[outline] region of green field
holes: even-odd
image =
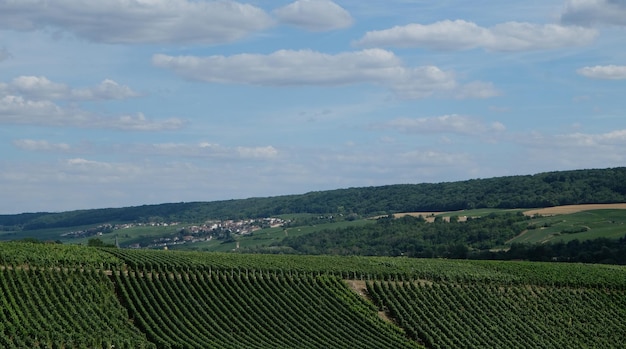
[[[567,242],[577,239],[581,241],[599,238],[605,238],[616,239],[626,236],[626,210],[612,209],[595,210],[586,211],[570,214],[533,218],[529,223],[530,228],[521,235],[509,241],[509,243],[534,243],[557,242]]]

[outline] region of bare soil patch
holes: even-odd
[[[537,214],[545,216],[555,215],[562,214],[570,214],[585,211],[591,210],[606,209],[626,209],[626,203],[615,203],[613,204],[594,204],[572,205],[568,205],[551,207],[539,209],[535,209],[529,210],[524,212],[525,215],[530,216]]]
[[[350,288],[360,296],[371,301],[367,292],[366,284],[364,280],[344,280]],[[385,311],[378,311],[378,316],[385,321],[393,323],[393,321],[388,315]]]

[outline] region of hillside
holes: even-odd
[[[530,208],[577,204],[626,202],[626,167],[615,168],[549,172],[536,174],[440,183],[402,184],[373,187],[353,188],[314,192],[298,195],[205,202],[173,203],[132,207],[82,210],[56,213],[29,213],[14,215],[0,215],[0,231],[24,231],[40,229],[80,227],[80,226],[130,222],[178,222],[197,223],[212,219],[228,219],[257,218],[299,213],[367,216],[402,212],[467,210],[481,208]]]
[[[360,257],[255,255],[118,249],[100,249],[77,246],[15,243],[0,243],[0,302],[4,309],[0,314],[0,345],[5,348],[406,348],[543,348],[620,347],[626,334],[626,268],[598,265]]]

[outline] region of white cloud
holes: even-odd
[[[43,76],[20,76],[7,83],[0,83],[0,93],[20,95],[33,100],[71,100],[75,101],[88,100],[103,100],[124,99],[136,97],[141,95],[134,91],[129,86],[121,85],[111,79],[106,79],[98,85],[94,87],[78,89],[73,89],[64,84],[53,82]]]
[[[592,147],[626,145],[626,129],[622,130],[616,130],[600,134],[594,134],[576,133],[555,136],[557,141],[560,146],[577,147]]]
[[[626,66],[609,65],[603,66],[589,66],[578,69],[577,72],[578,74],[589,78],[600,79],[608,79],[615,80],[626,79]]]
[[[482,27],[472,22],[461,20],[447,20],[424,25],[415,23],[402,26],[397,26],[389,29],[367,32],[355,45],[367,47],[421,47],[436,50],[465,50],[481,48],[491,51],[518,51],[552,49],[564,47],[585,45],[593,40],[597,35],[597,31],[587,28],[575,26],[564,26],[553,24],[542,25],[524,22],[509,22],[498,24],[489,28]]]
[[[138,113],[134,115],[122,115],[118,117],[108,118],[99,117],[94,119],[88,127],[107,128],[111,128],[124,130],[143,131],[151,131],[172,130],[181,128],[185,122],[177,118],[172,118],[160,121],[151,120],[145,117],[144,113]]]
[[[474,135],[485,136],[497,134],[505,131],[506,127],[501,122],[495,122],[491,124],[486,124],[480,120],[468,116],[455,114],[451,114],[434,117],[418,118],[398,118],[381,125],[381,127],[395,129],[405,133],[429,134],[438,133],[449,133],[467,135]]]
[[[20,96],[6,95],[0,98],[0,124],[24,124],[65,127],[94,128],[113,129],[137,131],[155,131],[177,129],[185,125],[182,120],[175,118],[163,120],[150,120],[140,113],[133,115],[107,116],[95,114],[75,107],[62,107],[49,100],[30,100]]]
[[[265,147],[237,147],[237,151],[242,158],[265,159],[275,158],[278,154],[277,149],[271,146],[267,146]]]
[[[45,0],[0,1],[0,28],[24,31],[41,30],[49,28],[58,29],[95,42],[110,43],[189,43],[212,44],[230,42],[243,37],[253,32],[265,29],[273,25],[273,21],[265,11],[252,5],[229,1],[156,0],[110,0],[104,1],[78,0],[56,0],[52,2]]]
[[[34,151],[69,151],[71,148],[69,144],[65,143],[52,143],[46,140],[18,139],[20,140],[14,140],[13,143],[16,147],[23,150]]]
[[[138,92],[133,91],[129,86],[121,85],[114,81],[109,79],[105,79],[98,85],[92,88],[80,89],[75,89],[71,91],[71,99],[82,100],[118,100],[141,96]]]
[[[231,56],[172,56],[157,54],[153,56],[153,64],[158,67],[169,69],[186,79],[215,83],[247,84],[265,86],[290,86],[303,85],[336,86],[359,84],[374,84],[387,87],[403,98],[424,98],[436,93],[463,95],[463,86],[457,82],[453,73],[449,71],[444,71],[435,66],[408,67],[392,52],[380,49],[368,49],[360,51],[345,52],[332,55],[309,50],[281,50],[267,55],[257,54],[239,54]],[[488,84],[481,83],[484,90],[483,97],[495,95],[494,89]]]
[[[326,0],[298,0],[278,9],[274,10],[274,13],[281,22],[300,27],[310,31],[325,31],[345,28],[351,26],[353,22],[351,15],[344,9],[332,1]]]
[[[536,164],[544,163],[552,169],[559,168],[596,168],[613,167],[617,164],[623,164],[626,160],[626,154],[623,150],[626,145],[626,128],[602,133],[588,133],[578,132],[566,134],[548,135],[537,132],[527,135],[521,135],[513,140],[525,146],[529,158]]]
[[[276,158],[279,153],[275,147],[271,146],[247,147],[242,146],[234,147],[229,147],[207,142],[201,142],[196,144],[190,143],[162,143],[131,145],[133,146],[124,145],[124,149],[144,155],[148,155],[165,156],[179,158],[200,158],[223,159],[231,160],[236,159],[256,159],[260,160],[265,159],[267,160]]]
[[[609,25],[626,26],[626,1],[622,0],[568,0],[561,15],[561,21],[566,24],[571,24],[588,26],[600,24],[604,24]]]
[[[122,183],[131,181],[139,176],[143,172],[140,165],[128,163],[119,163],[98,161],[81,158],[73,158],[65,161],[60,169],[60,173],[57,180],[64,182],[69,182],[73,181],[84,182],[93,181],[93,183],[105,184],[116,183]]]

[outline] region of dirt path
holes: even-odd
[[[361,280],[344,280],[350,288],[360,296],[367,299],[371,301],[368,295],[365,281]],[[385,321],[393,323],[393,320],[383,311],[378,311],[378,316]]]

